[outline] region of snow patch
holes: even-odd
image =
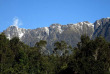
[[[21,37],[25,34],[21,32],[20,34],[19,32],[19,38],[23,38]]]
[[[60,34],[64,31],[63,30],[62,31],[61,26],[59,26],[57,27]]]
[[[79,29],[82,30],[83,26],[83,22],[78,23],[74,24],[74,26],[78,31]]]
[[[52,26],[52,28],[55,28],[57,26]]]
[[[84,24],[85,25],[87,25],[89,27],[94,28],[94,25],[93,24],[86,21],[84,22],[80,22],[70,26],[72,27],[76,30],[79,31],[83,31]]]
[[[48,27],[44,27],[46,33],[49,35],[49,28]]]
[[[10,41],[11,39],[10,34],[9,33],[7,37]]]
[[[91,23],[83,22],[86,24],[90,27],[94,27],[95,26]]]
[[[99,24],[101,23],[97,22],[98,25],[101,25]]]
[[[17,29],[18,33],[18,37],[21,39],[23,36],[25,32],[25,30],[20,28]]]

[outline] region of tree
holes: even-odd
[[[4,33],[1,33],[0,36],[0,71],[1,73],[5,73],[12,72],[13,68],[12,70],[12,62],[14,61],[13,52],[10,50],[9,41],[6,37]]]
[[[27,73],[28,65],[28,58],[26,52],[27,46],[23,43],[20,41],[18,37],[15,37],[11,39],[10,42],[10,47],[11,49],[14,54],[13,53],[14,59],[14,63],[13,61],[12,65],[13,63],[14,73]]]
[[[41,54],[45,54],[46,48],[46,46],[47,42],[43,40],[42,40],[38,42],[36,42],[35,47],[37,47],[39,51]]]
[[[75,70],[75,71],[80,73],[83,74],[99,74],[97,73],[103,74],[109,71],[108,69],[110,68],[109,66],[109,62],[110,62],[108,58],[110,58],[108,54],[109,52],[110,54],[110,50],[108,42],[107,43],[103,37],[98,37],[94,40],[91,40],[87,37],[89,36],[81,36],[81,42],[80,42],[76,45],[78,45],[78,48],[75,48],[73,52],[74,52],[73,54],[74,58],[71,63],[70,61],[70,65],[73,65],[69,67],[71,67],[71,68]]]
[[[54,49],[54,53],[58,54],[59,52],[59,55],[63,56],[64,55],[68,55],[69,54],[69,50],[71,50],[73,48],[64,41],[60,41],[62,42],[55,42],[54,44],[55,48]]]

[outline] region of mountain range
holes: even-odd
[[[14,37],[20,37],[18,38],[26,44],[30,46],[34,46],[36,42],[39,42],[41,40],[46,40],[47,42],[47,48],[51,50],[52,50],[52,48],[55,42],[58,41],[64,41],[68,43],[70,45],[74,47],[75,47],[80,40],[81,35],[85,34],[89,36],[92,40],[93,39],[98,36],[102,36],[106,38],[105,39],[108,41],[110,41],[110,18],[103,18],[99,20],[97,20],[93,23],[91,23],[87,21],[81,22],[74,24],[60,25],[62,24],[53,24],[49,26],[51,27],[45,27],[33,29],[26,29],[20,28],[16,26],[11,26],[7,28],[7,29],[3,31],[7,37],[8,39],[12,39]]]

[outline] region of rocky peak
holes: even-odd
[[[80,26],[95,26],[93,24],[87,21],[83,21],[85,22],[80,22],[73,25]]]
[[[97,20],[95,21],[94,26],[94,30],[98,29],[99,26],[103,27],[106,23],[110,21],[110,18],[103,18],[99,20]]]
[[[62,25],[58,24],[53,24],[49,26],[51,27],[49,28],[57,28]]]
[[[4,31],[3,31],[7,36],[10,40],[12,38],[15,37],[19,37],[21,39],[26,31],[26,29],[20,28],[19,28],[16,26],[11,26],[8,28]]]
[[[73,46],[76,46],[77,42],[80,41],[80,36],[84,34],[86,34],[90,36],[91,38],[92,33],[93,35],[94,29],[93,24],[88,22],[89,21],[83,21],[85,22],[81,22],[74,24],[66,24],[68,25],[54,24],[50,25],[50,27],[46,27],[34,29],[25,29],[19,28],[16,26],[11,26],[4,31],[5,35],[6,33],[7,38],[11,39],[11,38],[15,37],[19,37],[21,41],[22,41],[27,44],[31,46],[34,46],[36,42],[37,42],[41,40],[46,40],[48,44],[47,45],[48,48],[51,49],[53,48],[51,48],[54,42],[63,40],[64,41],[65,41],[69,44]]]
[[[57,24],[53,24],[50,26],[60,26],[62,24],[55,23]]]
[[[7,29],[8,31],[13,30],[18,30],[18,27],[16,26],[9,26]]]
[[[50,24],[50,28],[49,26],[51,33],[54,32],[61,34],[63,31],[63,26],[60,24],[52,24],[51,26]]]
[[[95,37],[102,36],[108,41],[110,41],[110,18],[103,18],[101,19],[96,21],[94,24],[95,28],[94,26],[95,32],[94,30],[93,37],[92,36],[93,40]]]

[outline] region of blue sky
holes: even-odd
[[[0,32],[1,32],[7,28],[11,25],[18,25],[20,28],[33,29],[40,27],[49,27],[50,25],[54,23],[58,23],[64,25],[72,23],[75,23],[84,21],[88,21],[92,23],[99,19],[103,18],[110,17],[110,0],[0,0]]]

